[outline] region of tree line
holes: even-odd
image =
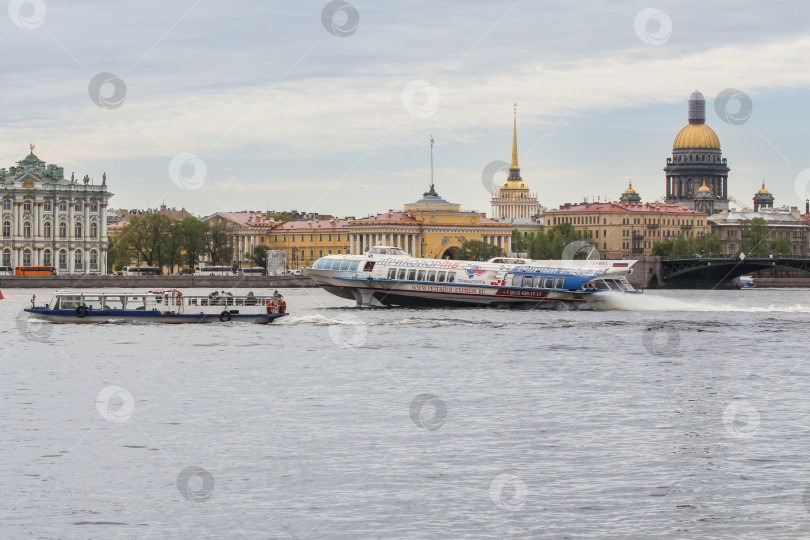
[[[785,237],[779,237],[770,241],[770,229],[765,219],[757,217],[749,220],[743,220],[741,224],[740,241],[738,253],[767,255],[771,253],[778,254],[791,254],[793,248],[791,240]],[[685,238],[682,234],[672,240],[657,242],[653,245],[652,255],[678,257],[694,255],[717,255],[722,254],[722,245],[719,237],[712,233],[708,233],[702,237]]]
[[[229,244],[226,226],[213,220],[204,222],[192,217],[185,218],[180,222],[160,213],[133,216],[130,221],[119,234],[111,236],[108,254],[108,271],[130,265],[165,267],[172,273],[183,267],[192,269],[198,264],[202,256],[206,256],[212,265],[230,265],[233,261],[233,249]]]

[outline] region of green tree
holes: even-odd
[[[787,237],[780,236],[775,239],[771,244],[771,249],[772,253],[777,254],[785,254],[787,255],[792,254],[792,242]]]
[[[108,273],[112,273],[116,270],[126,266],[131,265],[133,258],[133,252],[126,238],[123,234],[117,234],[109,237],[109,242],[107,256],[107,269]]]
[[[682,235],[677,237],[675,241],[672,243],[671,256],[674,257],[678,257],[687,256],[692,254],[692,249],[689,241]]]
[[[230,264],[233,260],[233,249],[228,243],[227,229],[225,225],[218,221],[210,220],[205,222],[204,233],[204,238],[205,254],[209,257],[211,265],[221,265]]]
[[[458,251],[456,257],[458,260],[464,260],[485,261],[495,257],[505,256],[502,249],[496,246],[476,240],[471,240],[464,243]]]
[[[516,229],[512,230],[512,240],[511,244],[513,252],[519,253],[528,252],[529,250],[529,244],[528,235],[525,235]]]
[[[145,266],[158,266],[162,264],[161,258],[165,248],[164,244],[169,234],[169,225],[172,221],[162,213],[139,215],[132,218],[129,224],[125,226],[118,241],[125,243],[138,265]]]
[[[269,249],[267,245],[256,245],[250,255],[250,260],[255,264],[263,268],[267,268],[267,253]]]
[[[192,217],[187,217],[180,222],[183,239],[183,247],[186,265],[191,269],[198,265],[201,255],[206,251],[205,232],[205,224],[196,218]]]
[[[167,226],[168,233],[164,240],[161,252],[160,266],[168,267],[169,273],[173,274],[175,270],[181,263],[183,259],[183,252],[185,248],[185,237],[181,221],[170,220]]]
[[[750,220],[743,220],[741,226],[742,243],[741,250],[744,253],[761,254],[769,254],[769,245],[768,241],[769,233],[769,228],[765,219],[758,217]]]
[[[666,240],[665,241],[655,242],[651,251],[651,255],[656,256],[670,256],[672,252],[673,245],[672,241]]]
[[[289,216],[282,214],[274,214],[273,216],[273,220],[276,221],[291,221],[291,219]]]

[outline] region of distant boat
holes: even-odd
[[[636,260],[539,260],[500,257],[484,262],[442,259],[425,259],[412,257],[396,246],[374,246],[365,255],[331,255],[317,260],[305,273],[317,284],[332,294],[355,301],[362,306],[408,306],[455,305],[500,306],[520,304],[533,307],[547,307],[565,304],[584,304],[605,297],[605,293],[637,293],[626,278]]]
[[[740,284],[740,288],[753,288],[755,287],[754,280],[752,276],[740,276],[739,279]]]
[[[31,299],[32,307],[24,310],[32,317],[54,322],[86,323],[116,321],[139,321],[175,324],[180,323],[200,323],[237,321],[266,324],[286,315],[286,304],[280,297],[266,296],[235,296],[229,295],[209,296],[183,295],[179,290],[155,290],[144,293],[118,292],[92,292],[58,291],[50,302],[43,306],[35,306],[36,295]]]

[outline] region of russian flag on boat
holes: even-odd
[[[613,265],[613,267],[628,267],[628,263],[626,262],[614,262]]]

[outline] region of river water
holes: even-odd
[[[627,538],[798,538],[810,536],[810,367],[808,363],[809,290],[665,291],[615,299],[611,309],[592,311],[527,311],[480,309],[362,309],[317,289],[283,290],[291,316],[273,325],[224,324],[165,326],[146,323],[81,325],[32,323],[19,315],[33,291],[8,289],[1,303],[2,333],[0,444],[0,537],[5,538]]]

